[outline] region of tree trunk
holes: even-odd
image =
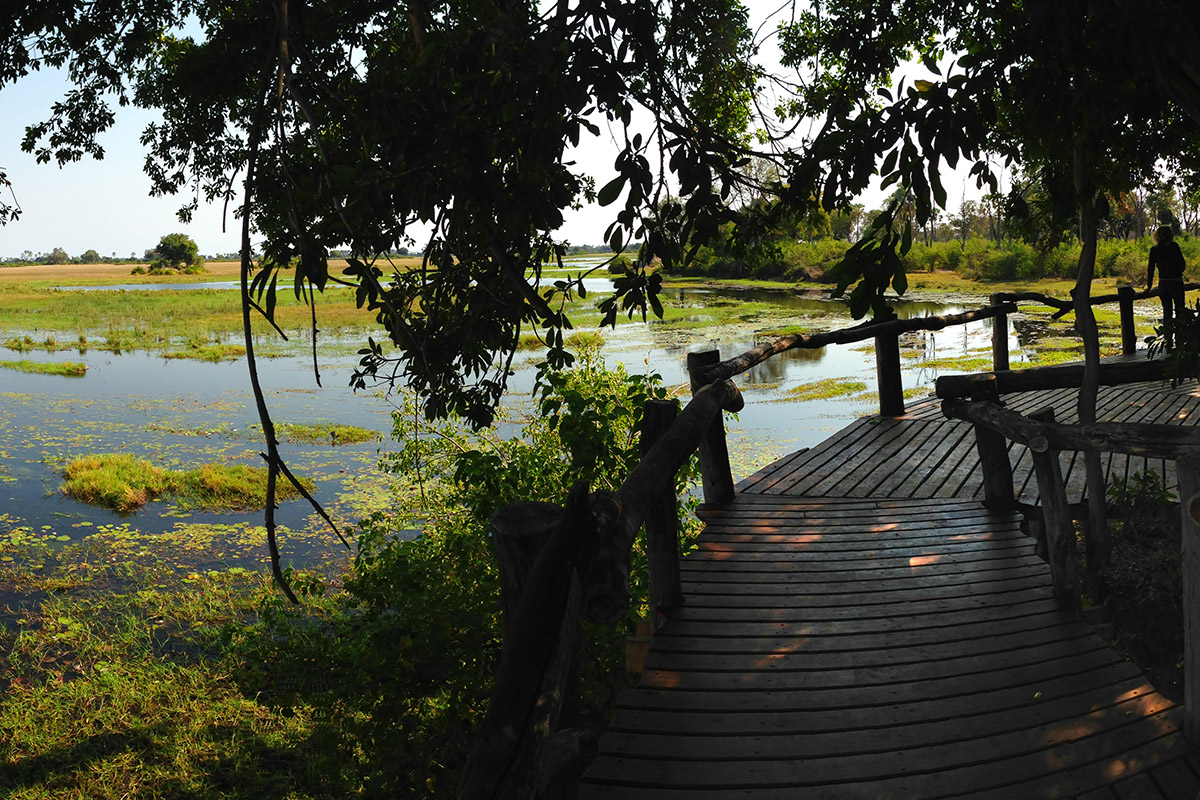
[[[1090,301],[1091,285],[1094,271],[1097,241],[1097,221],[1084,140],[1085,131],[1077,130],[1074,137],[1074,181],[1079,205],[1081,250],[1078,265],[1076,286],[1073,295],[1076,317],[1076,328],[1084,342],[1085,354],[1084,372],[1078,400],[1078,415],[1080,423],[1095,423],[1099,381],[1099,352],[1098,329]],[[1099,452],[1085,452],[1085,468],[1088,513],[1086,523],[1086,588],[1094,589],[1107,563],[1111,546],[1107,523],[1105,479]]]

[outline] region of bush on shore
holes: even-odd
[[[1047,252],[1041,252],[1031,245],[1020,241],[1005,242],[998,246],[992,241],[973,236],[964,245],[961,241],[925,243],[916,241],[903,261],[908,274],[951,270],[965,278],[984,282],[1046,279],[1073,279],[1076,273],[1081,247],[1078,241],[1063,244]],[[851,245],[846,240],[825,239],[811,242],[781,240],[735,252],[724,243],[699,247],[692,262],[674,270],[676,274],[720,277],[766,279],[797,282],[823,280],[830,269],[840,261]],[[1147,237],[1139,240],[1102,240],[1098,242],[1095,275],[1138,284],[1144,282],[1151,239]],[[1186,276],[1190,281],[1200,279],[1200,238],[1180,237],[1178,241],[1188,264]]]

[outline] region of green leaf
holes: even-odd
[[[880,171],[881,176],[887,176],[893,172],[899,155],[899,149],[893,149],[886,156]]]
[[[614,251],[619,251],[623,248],[624,240],[624,229],[618,226],[613,231],[609,240],[609,246]]]
[[[265,309],[267,318],[273,321],[277,299],[276,284],[277,276],[273,274],[267,291],[266,304]]]
[[[648,301],[653,312],[657,318],[662,319],[664,314],[662,305],[658,297],[657,293],[652,293],[648,295]]]
[[[614,179],[605,185],[599,192],[597,196],[597,201],[600,206],[607,206],[614,202],[619,196],[626,182],[626,177],[622,175]]]

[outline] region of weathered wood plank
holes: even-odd
[[[600,756],[582,787],[582,797],[667,798],[746,797],[769,798],[1056,797],[1192,796],[1200,785],[1200,768],[1181,758],[1195,752],[1179,733],[1183,716],[1071,612],[1059,609],[1050,598],[1049,567],[1029,552],[1033,543],[1019,531],[1017,516],[991,514],[974,498],[981,494],[969,424],[937,418],[937,404],[919,400],[901,418],[859,420],[840,435],[805,453],[793,453],[760,472],[749,491],[724,508],[703,508],[706,530],[697,551],[683,560],[681,572],[688,605],[661,630],[647,661],[642,687],[621,696]],[[1200,397],[1144,381],[1104,389],[1098,419],[1119,422],[1200,423]],[[1062,421],[1075,418],[1075,389],[1067,388],[1006,396],[1013,410],[1055,407]],[[1034,470],[1028,448],[1016,444],[1009,449],[1015,488],[1029,480]],[[1103,463],[1109,479],[1163,464],[1119,456]],[[1064,452],[1059,465],[1074,488],[1073,452]]]
[[[1125,700],[1105,709],[1095,709],[1086,696],[1073,696],[1057,701],[1014,709],[1003,709],[964,719],[838,732],[794,733],[770,735],[720,734],[705,736],[690,736],[678,733],[641,733],[603,738],[599,747],[603,754],[636,758],[726,760],[743,754],[755,760],[780,760],[838,758],[875,755],[883,751],[899,752],[936,745],[967,744],[978,738],[979,730],[991,730],[995,736],[1042,731],[1064,718],[1078,717],[1091,722],[1105,717],[1111,722],[1126,716],[1148,716],[1170,708],[1172,704],[1160,695],[1151,693]],[[896,767],[885,762],[875,765],[882,772],[894,771]]]
[[[623,694],[609,730],[623,732],[675,733],[683,723],[693,735],[767,735],[874,730],[930,722],[942,723],[1009,711],[1027,711],[1044,700],[1048,703],[1075,696],[1094,706],[1096,693],[1103,697],[1136,696],[1154,691],[1147,683],[1137,687],[1138,671],[1128,663],[1118,659],[1105,666],[1080,673],[1042,674],[1035,682],[943,698],[935,704],[922,701],[826,709],[803,707],[785,707],[756,710],[743,709],[736,712],[694,710],[684,716],[673,710],[647,709],[640,705],[621,705],[629,702]],[[1034,699],[1038,691],[1043,696]]]
[[[1116,782],[1111,788],[1120,800],[1163,800],[1163,796],[1151,778],[1145,773],[1141,773]]]
[[[915,590],[873,591],[867,594],[857,593],[804,593],[790,592],[782,594],[769,585],[765,587],[755,587],[759,591],[738,591],[736,586],[712,586],[694,582],[689,585],[695,590],[688,595],[688,605],[693,608],[717,608],[728,609],[768,607],[777,609],[798,608],[833,608],[852,603],[882,607],[942,599],[965,599],[981,594],[1001,594],[1035,590],[1039,592],[1047,585],[1048,572],[1044,568],[988,581],[974,580],[948,585],[925,587]]]
[[[1150,774],[1155,783],[1169,800],[1193,800],[1200,795],[1200,778],[1187,767],[1186,759],[1177,759],[1154,768]]]
[[[1085,766],[1179,731],[1176,716],[1169,709],[1128,722],[1126,717],[1106,709],[1082,719],[1090,734],[1080,738],[1076,729],[1064,728],[1061,723],[965,742],[886,753],[821,759],[771,760],[654,760],[601,755],[596,763],[609,762],[624,781],[681,788],[700,788],[723,785],[746,789],[769,789],[782,785],[820,787],[822,797],[960,797],[981,787],[1011,787],[1017,763],[1026,771],[1023,778],[1039,772],[1058,780],[1067,767]],[[1029,749],[1049,751],[1053,748],[1053,758],[1029,758]],[[911,766],[918,764],[929,771],[911,774]],[[1008,794],[1008,798],[1038,796],[1034,794]],[[1075,790],[1095,788],[1084,783]],[[874,795],[863,795],[861,790],[875,791]]]

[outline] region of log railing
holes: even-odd
[[[546,503],[516,503],[499,509],[491,520],[501,578],[503,642],[491,703],[465,770],[461,798],[569,798],[599,734],[576,721],[579,620],[612,625],[625,617],[629,602],[630,547],[645,521],[651,574],[651,614],[656,618],[682,603],[679,579],[675,475],[699,444],[710,435],[722,411],[739,411],[744,403],[734,383],[723,380],[698,389],[677,417],[673,403],[650,400],[643,419],[642,458],[616,492],[590,492],[583,482],[573,487],[565,508]]]
[[[463,798],[570,798],[599,735],[576,721],[579,620],[613,624],[625,616],[629,602],[630,547],[644,521],[650,570],[651,627],[684,602],[679,577],[675,474],[694,450],[699,451],[706,503],[723,504],[733,499],[734,490],[721,411],[739,411],[744,401],[730,379],[787,350],[875,340],[881,416],[904,414],[898,339],[902,334],[992,319],[995,375],[946,377],[937,382],[945,413],[974,422],[989,506],[1011,507],[1014,487],[1004,437],[1025,442],[1034,453],[1056,594],[1066,603],[1078,602],[1078,580],[1072,574],[1074,536],[1056,451],[1092,447],[1177,458],[1185,510],[1184,558],[1186,607],[1200,606],[1200,467],[1200,440],[1132,425],[1063,426],[1054,424],[1051,412],[1021,418],[998,405],[999,393],[1027,388],[1080,385],[1079,367],[1008,371],[1008,315],[1017,311],[1016,301],[1035,301],[1057,308],[1056,317],[1071,311],[1070,302],[1037,294],[993,295],[991,306],[959,314],[875,321],[827,333],[783,336],[723,362],[716,351],[688,354],[693,400],[676,416],[675,404],[651,401],[644,411],[641,460],[617,492],[589,492],[586,484],[573,487],[565,508],[545,503],[515,503],[498,510],[491,521],[500,569],[504,641],[492,700],[464,773]],[[1159,290],[1137,293],[1125,286],[1116,295],[1093,298],[1091,303],[1120,302],[1124,348],[1134,350],[1133,299],[1159,295]],[[1101,367],[1102,382],[1162,378],[1161,362]],[[1188,617],[1188,653],[1200,647],[1200,611]],[[1192,698],[1200,692],[1200,669],[1188,671],[1187,686]],[[1200,732],[1193,703],[1187,718],[1190,732]]]
[[[1012,507],[1013,470],[1004,445],[1004,439],[1024,444],[1032,454],[1041,507],[1040,519],[1036,519],[1044,536],[1055,596],[1067,607],[1078,607],[1080,599],[1075,557],[1075,532],[1059,460],[1060,451],[1109,452],[1174,460],[1178,477],[1182,528],[1184,646],[1185,734],[1191,741],[1200,741],[1200,430],[1170,425],[1130,423],[1094,423],[1069,425],[1056,423],[1052,407],[1024,416],[1001,406],[998,388],[1004,373],[962,377],[966,378],[937,385],[945,416],[971,422],[975,428],[988,505]],[[1024,371],[1021,390],[1060,387],[1063,367]],[[1109,372],[1108,380],[1127,383],[1122,378],[1146,379],[1134,368],[1127,373]],[[1084,526],[1084,535],[1091,536],[1090,527]],[[1046,377],[1040,385],[1035,382],[1039,375]],[[984,458],[985,449],[995,457]],[[1130,364],[1108,366],[1135,367]]]
[[[722,361],[716,351],[688,354],[688,368],[693,389],[718,381],[732,378],[777,355],[793,349],[817,349],[833,344],[849,344],[874,339],[881,416],[901,416],[905,411],[899,344],[899,337],[906,332],[933,331],[986,319],[1002,318],[1018,309],[1014,304],[1004,303],[957,314],[877,321],[828,332],[812,334],[791,334],[760,345],[738,356]],[[732,482],[724,476],[728,471],[727,456],[722,457],[724,435],[714,427],[710,448],[719,451],[712,455],[701,449],[702,472],[705,477],[705,498],[708,503],[723,503],[732,497]]]
[[[1161,287],[1138,292],[1131,286],[1120,286],[1115,293],[1089,297],[1089,304],[1093,306],[1114,303],[1119,303],[1122,350],[1122,354],[1131,354],[1136,351],[1136,337],[1134,323],[1134,300],[1162,296]],[[1073,299],[1063,299],[1036,292],[996,293],[990,297],[992,305],[1034,302],[1056,309],[1050,318],[1058,319],[1074,310]],[[998,317],[993,324],[993,360],[995,370],[1000,371],[1009,369],[1007,317]],[[1185,291],[1200,289],[1200,283],[1184,283]]]

